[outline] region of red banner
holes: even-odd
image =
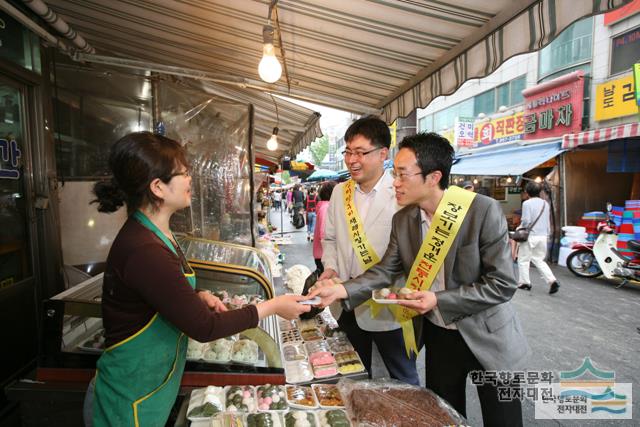
[[[584,81],[584,71],[580,70],[522,91],[525,100],[524,123],[524,139],[528,140],[552,137],[559,137],[568,133],[581,132],[583,109]]]

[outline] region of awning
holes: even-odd
[[[617,126],[598,129],[572,134],[563,135],[562,148],[567,149],[575,148],[584,145],[631,137],[640,137],[640,123],[636,122]]]
[[[607,11],[624,4],[625,0],[459,0],[452,1],[330,0],[317,1],[305,0],[254,1],[216,0],[169,1],[147,0],[44,0],[52,9],[95,47],[97,55],[141,60],[199,71],[202,76],[230,86],[254,88],[358,113],[382,113],[388,123],[426,105],[437,96],[451,94],[467,80],[487,76],[512,56],[541,49],[572,23],[586,16]],[[277,53],[281,61],[283,50],[285,75],[273,86],[259,81],[257,69],[262,53],[262,26],[266,24],[270,3],[276,3],[272,17],[276,32]],[[85,60],[92,61],[90,54]]]
[[[532,144],[524,146],[513,146],[487,151],[476,152],[461,156],[452,166],[451,175],[458,175],[514,176],[521,175],[550,159],[555,157],[563,151],[559,140],[553,142]]]

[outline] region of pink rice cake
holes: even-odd
[[[335,364],[336,360],[330,352],[321,351],[311,354],[309,357],[309,362],[315,367],[319,365],[331,364]]]
[[[334,362],[330,364],[322,364],[314,365],[313,368],[314,376],[317,378],[321,378],[334,376],[338,374],[337,366]]]

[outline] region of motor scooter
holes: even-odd
[[[595,242],[581,243],[574,243],[572,247],[573,251],[567,258],[566,263],[569,270],[577,276],[582,277],[594,278],[603,275],[608,279],[623,279],[616,289],[632,281],[640,281],[640,263],[631,258],[624,255],[618,251],[616,245],[618,237],[615,231],[615,225],[610,217],[612,207],[611,203],[607,203],[607,209],[606,220],[599,223],[597,227],[599,234]],[[632,240],[628,242],[628,249],[634,253],[636,260],[640,258],[640,241]]]

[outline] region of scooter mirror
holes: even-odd
[[[606,205],[607,212],[611,212],[612,210],[612,205],[609,201]]]

